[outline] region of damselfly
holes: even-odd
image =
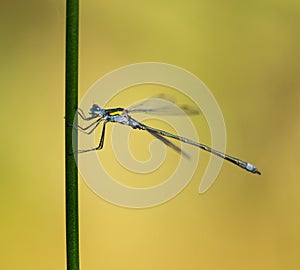
[[[102,134],[98,146],[90,149],[82,150],[78,150],[78,153],[83,153],[103,149],[105,133],[107,123],[117,123],[129,126],[132,128],[146,131],[159,140],[179,153],[188,159],[188,155],[177,146],[165,137],[168,137],[197,147],[213,154],[238,166],[254,174],[261,174],[257,168],[251,164],[245,161],[228,155],[198,142],[193,141],[187,138],[176,135],[163,130],[157,129],[141,123],[130,116],[130,114],[138,112],[149,113],[156,113],[159,109],[152,109],[149,102],[147,101],[127,109],[119,107],[115,108],[105,109],[96,104],[93,104],[89,111],[90,116],[87,117],[82,109],[78,108],[78,115],[85,121],[95,120],[85,127],[78,126],[74,128],[87,134],[91,134],[98,126],[102,122],[104,122],[102,130]],[[160,110],[163,113],[168,114],[168,107],[161,107]],[[189,110],[187,114],[194,114],[198,111]],[[184,110],[188,110],[187,108],[183,108]]]

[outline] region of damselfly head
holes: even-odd
[[[101,108],[101,107],[96,104],[93,104],[91,108],[89,110],[89,114],[94,115],[104,115],[105,111],[105,110]]]

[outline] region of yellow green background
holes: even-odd
[[[118,207],[101,199],[88,188],[84,181],[80,178],[80,235],[81,269],[298,269],[300,265],[300,218],[299,214],[300,198],[299,164],[300,134],[299,116],[300,96],[300,2],[295,0],[225,1],[103,1],[89,0],[80,2],[80,76],[79,81],[80,97],[100,77],[119,67],[137,62],[152,61],[169,63],[189,70],[208,85],[222,109],[227,129],[227,152],[253,162],[262,172],[262,176],[253,175],[226,163],[212,188],[203,195],[198,195],[198,186],[206,165],[202,163],[188,187],[171,201],[154,208],[137,210]],[[1,147],[0,228],[0,269],[65,269],[64,155],[64,87],[65,13],[64,1],[51,0],[5,1],[0,2]],[[199,134],[202,141],[209,142],[209,131]],[[140,182],[148,180],[140,176]]]

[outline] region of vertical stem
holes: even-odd
[[[79,240],[78,217],[78,175],[77,168],[74,156],[69,153],[73,153],[72,138],[73,128],[69,126],[71,125],[76,115],[76,109],[78,105],[78,40],[79,0],[66,0],[66,54],[65,87],[65,149],[65,161],[66,179],[65,183],[66,209],[66,245],[67,267],[68,270],[79,270]],[[77,131],[75,137],[75,145],[77,145]]]

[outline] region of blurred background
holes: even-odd
[[[93,83],[108,72],[125,65],[147,61],[163,62],[179,66],[195,74],[211,89],[223,112],[227,130],[227,152],[252,162],[262,171],[262,176],[253,175],[226,163],[212,188],[204,194],[198,195],[199,182],[205,169],[205,162],[199,164],[199,168],[188,186],[172,200],[157,207],[139,210],[122,208],[106,202],[91,191],[80,178],[80,225],[81,269],[299,269],[300,237],[299,159],[298,155],[300,131],[299,118],[300,94],[300,2],[295,0],[225,1],[104,1],[88,0],[80,2],[80,69],[79,88],[81,97]],[[0,233],[0,269],[65,269],[64,150],[64,95],[65,1],[52,0],[0,1],[1,144]],[[199,134],[202,142],[209,142],[209,129]]]

